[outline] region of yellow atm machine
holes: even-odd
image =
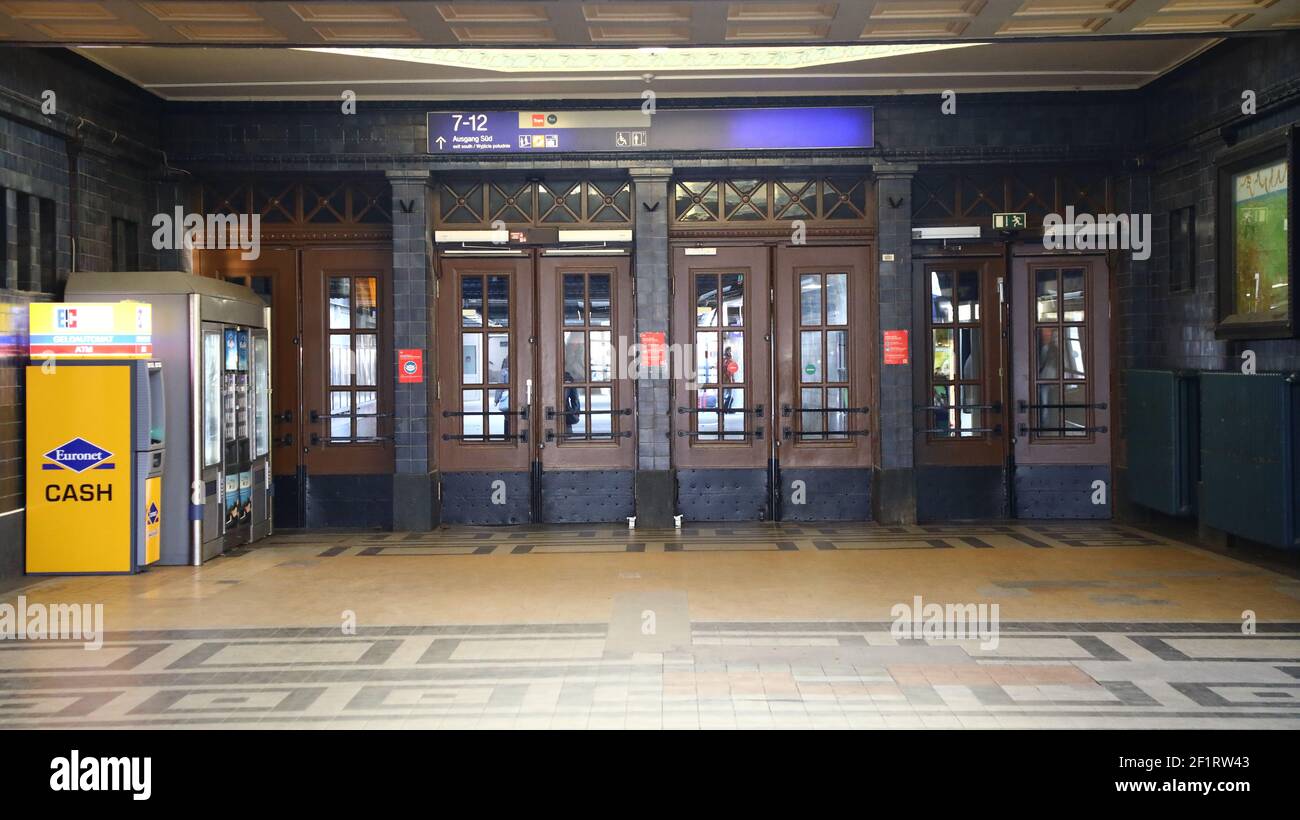
[[[151,305],[138,302],[110,303],[34,303],[30,305],[30,364],[26,373],[26,433],[26,572],[30,574],[136,573],[159,559],[162,522],[162,480],[165,438],[163,373],[161,363],[153,360]]]

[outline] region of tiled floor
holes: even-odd
[[[103,603],[108,634],[101,650],[48,641],[0,641],[0,726],[442,727],[478,728],[1230,727],[1300,728],[1300,581],[1122,525],[1066,522],[1037,525],[695,527],[678,532],[613,528],[451,529],[431,534],[288,534],[199,568],[161,568],[138,576],[47,579],[0,595],[0,603]],[[999,605],[998,647],[972,640],[891,636],[892,608],[919,595],[926,603]],[[1256,634],[1242,634],[1246,609],[1258,619]]]

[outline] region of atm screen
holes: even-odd
[[[234,371],[239,369],[238,331],[229,328],[224,330],[224,336],[225,356],[224,369],[227,371]]]

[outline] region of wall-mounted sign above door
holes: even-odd
[[[428,114],[428,153],[441,155],[458,154],[560,152],[598,152],[862,149],[874,146],[873,111],[871,107],[785,107],[729,109],[659,109],[652,115],[638,110],[434,112]]]

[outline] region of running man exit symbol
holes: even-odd
[[[1023,212],[1018,213],[993,213],[993,229],[1022,229],[1027,227],[1027,214]]]

